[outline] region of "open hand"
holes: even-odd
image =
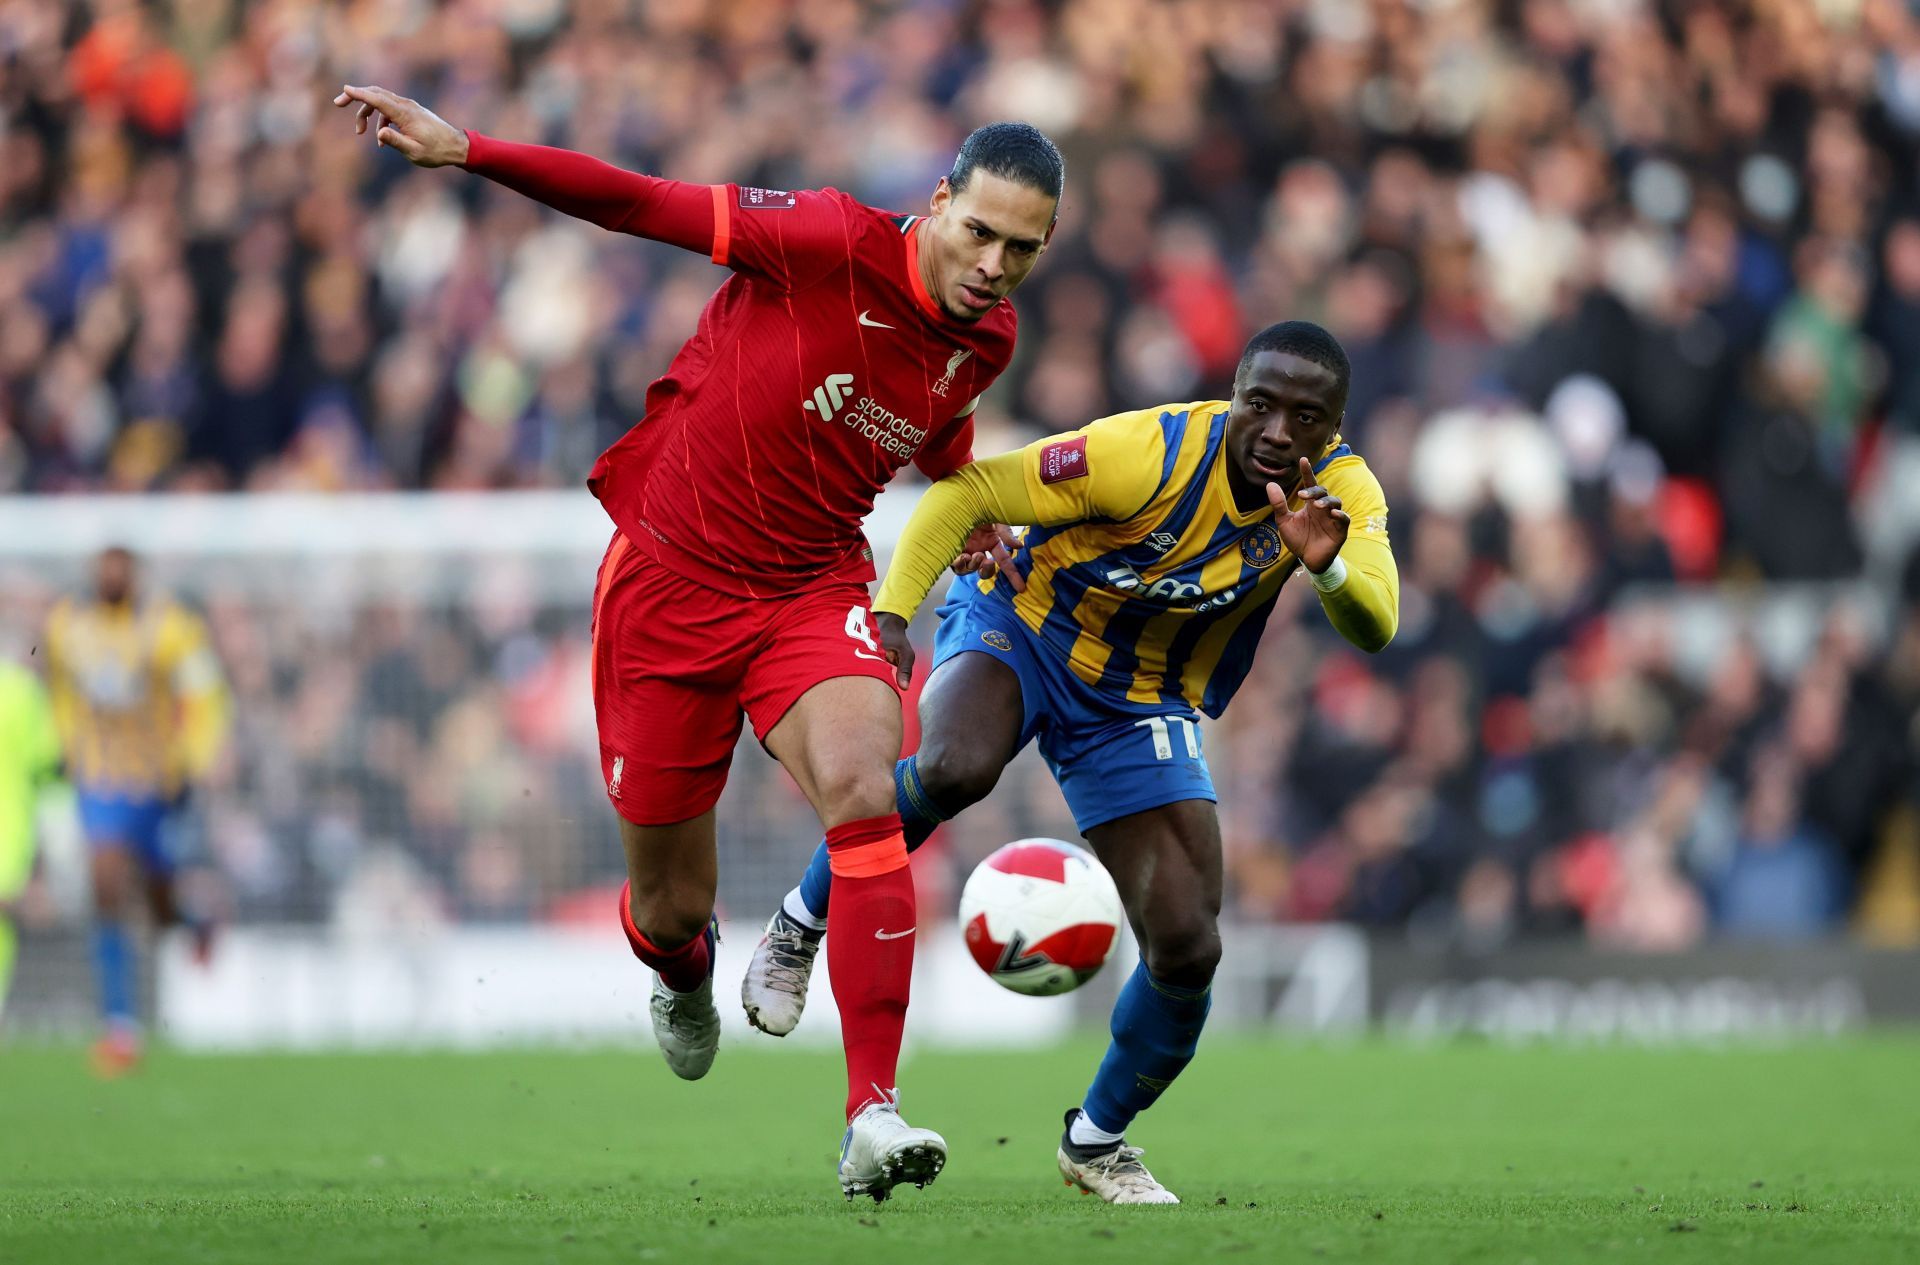
[[[895,666],[899,687],[903,692],[910,687],[915,657],[908,635],[908,623],[896,613],[875,611],[874,619],[882,653]]]
[[[1302,502],[1300,509],[1289,511],[1287,493],[1274,481],[1266,485],[1267,496],[1275,511],[1275,524],[1283,544],[1308,571],[1318,574],[1332,565],[1348,535],[1351,520],[1341,507],[1340,499],[1315,482],[1311,462],[1301,457],[1296,495]]]
[[[454,127],[417,102],[377,86],[357,87],[348,85],[333,100],[334,106],[343,108],[359,103],[355,112],[357,135],[364,135],[371,121],[377,145],[394,148],[416,166],[431,168],[465,163],[468,155],[468,139],[465,131]]]
[[[1027,583],[1012,563],[1012,552],[1018,549],[1020,541],[1011,528],[1003,524],[994,524],[976,528],[967,538],[952,565],[952,570],[959,575],[977,574],[983,579],[989,579],[998,574],[1004,574],[1014,592],[1024,592]]]

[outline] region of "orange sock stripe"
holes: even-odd
[[[647,953],[660,958],[669,958],[683,952],[701,938],[696,935],[695,940],[671,950],[661,948],[638,929],[631,916],[630,901],[630,882],[623,884],[619,899],[619,912],[624,932],[636,954]]]
[[[653,952],[657,954],[658,950],[640,932],[632,919],[630,909],[630,882],[623,883],[618,899],[618,908],[620,920],[624,931],[636,956],[644,952]]]
[[[887,837],[874,841],[829,848],[829,869],[835,877],[870,878],[900,870],[908,866],[908,854],[903,833],[896,832]]]

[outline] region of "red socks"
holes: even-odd
[[[630,883],[623,883],[619,898],[620,921],[634,956],[659,974],[668,988],[681,993],[694,991],[712,971],[712,937],[704,932],[686,944],[670,951],[660,950],[639,931],[632,919],[629,903]]]
[[[849,1120],[862,1107],[892,1093],[897,1085],[897,1065],[910,989],[916,925],[915,896],[899,814],[844,823],[827,831],[826,840],[833,880],[826,946],[833,991],[841,1016],[849,1084],[846,1108]]]

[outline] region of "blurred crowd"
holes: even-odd
[[[569,222],[461,172],[422,172],[369,145],[327,101],[343,82],[379,83],[420,98],[454,123],[689,180],[842,187],[878,205],[917,210],[971,125],[1014,116],[1046,128],[1068,157],[1068,187],[1054,244],[1022,294],[1020,358],[980,411],[982,452],[1119,409],[1223,394],[1246,334],[1273,319],[1318,319],[1344,340],[1355,369],[1346,432],[1386,484],[1407,592],[1400,639],[1377,660],[1345,653],[1303,601],[1275,627],[1248,690],[1209,740],[1225,803],[1233,907],[1252,917],[1348,918],[1476,941],[1575,927],[1617,944],[1688,944],[1711,928],[1798,935],[1858,918],[1920,936],[1914,811],[1920,642],[1913,547],[1920,505],[1920,23],[1898,0],[1182,0],[956,0],[884,5],[853,0],[261,0],[13,0],[0,19],[0,491],[577,487],[598,450],[628,426],[719,278],[706,261]],[[404,606],[361,612],[324,647],[296,623],[217,601],[210,612],[255,721],[230,800],[294,873],[326,873],[326,835],[384,837],[434,876],[449,909],[520,917],[612,853],[590,767],[542,711],[578,709],[578,626],[548,611],[518,629]],[[1746,613],[1790,582],[1808,637],[1801,662],[1768,659],[1753,620],[1735,617],[1711,662],[1684,662],[1672,593],[1708,593]],[[949,843],[962,856],[1005,829],[1071,830],[1029,765]],[[752,764],[733,800],[751,839],[807,833],[788,787]],[[343,776],[311,750],[326,732],[372,772]],[[532,749],[539,779],[501,773]]]

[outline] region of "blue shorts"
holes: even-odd
[[[1016,751],[1035,739],[1082,833],[1125,816],[1185,800],[1218,801],[1203,752],[1197,713],[1179,702],[1142,706],[1083,682],[1056,653],[1039,641],[1007,603],[982,593],[973,579],[958,577],[938,613],[934,668],[965,652],[985,653],[1010,667],[1019,679],[1024,714]]]
[[[169,876],[177,868],[168,842],[167,821],[170,809],[169,800],[160,797],[119,795],[81,789],[78,794],[78,809],[83,830],[92,848],[125,847],[152,873]]]

